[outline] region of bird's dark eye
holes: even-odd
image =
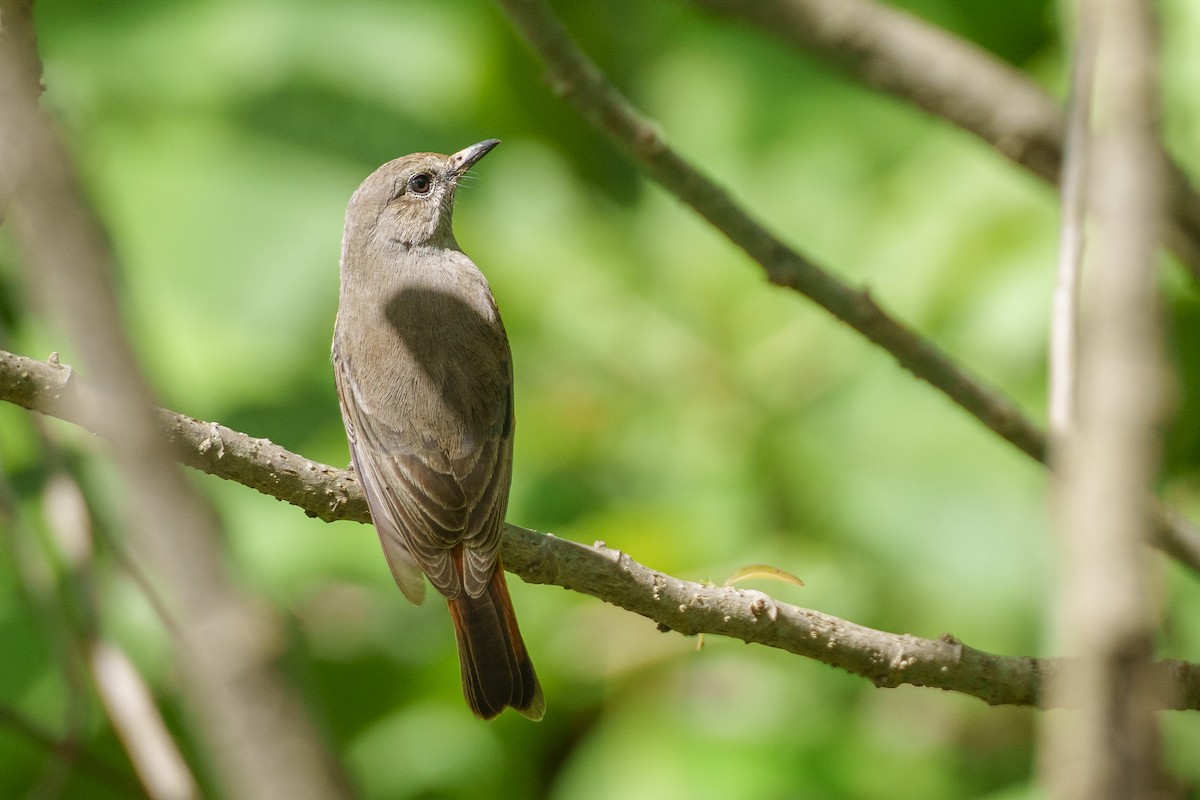
[[[429,192],[432,186],[432,180],[430,175],[425,173],[420,173],[411,177],[408,182],[408,186],[409,190],[417,194],[423,195]]]

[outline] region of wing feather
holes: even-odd
[[[504,414],[493,436],[483,437],[465,454],[451,460],[436,442],[415,441],[411,433],[388,425],[367,411],[355,388],[352,363],[345,354],[338,354],[335,371],[340,400],[354,464],[364,488],[381,543],[397,584],[410,600],[419,603],[425,594],[419,572],[424,572],[440,593],[453,598],[463,587],[472,598],[486,591],[497,562],[511,476],[512,424],[511,386],[507,387],[507,401],[498,412]],[[450,551],[464,544],[463,575],[456,572]]]

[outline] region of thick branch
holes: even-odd
[[[867,86],[909,102],[978,136],[1006,157],[1052,184],[1058,183],[1063,163],[1065,116],[1053,98],[1017,70],[981,48],[905,12],[870,0],[691,0],[695,4],[750,23],[830,63]],[[1169,201],[1162,227],[1167,244],[1196,277],[1200,277],[1200,197],[1180,168],[1172,164],[1167,167]]]
[[[588,594],[657,622],[661,627],[687,634],[718,634],[785,650],[858,674],[885,688],[906,684],[938,688],[974,696],[992,704],[1041,705],[1043,681],[1057,661],[995,655],[970,648],[949,635],[933,640],[878,631],[815,611],[776,602],[763,593],[683,581],[637,563],[627,555],[599,544],[589,547],[509,524],[501,547],[505,567],[529,583],[558,585]],[[368,523],[369,513],[360,486],[353,474],[300,457],[270,442],[165,410],[157,412],[164,433],[174,441],[180,461],[211,474],[238,482],[301,508],[306,514],[328,521],[342,519]],[[0,400],[73,421],[80,419],[74,410],[93,390],[68,368],[0,351]],[[1161,661],[1155,667],[1175,692],[1162,702],[1169,708],[1200,709],[1200,666],[1174,661]]]
[[[1151,577],[1141,546],[1149,533],[1148,492],[1160,465],[1159,433],[1165,386],[1155,275],[1157,228],[1164,197],[1158,129],[1156,29],[1152,11],[1142,0],[1083,0],[1078,7],[1081,48],[1096,37],[1095,73],[1077,72],[1076,97],[1096,96],[1084,157],[1089,178],[1086,198],[1094,245],[1084,259],[1089,290],[1084,293],[1078,424],[1062,437],[1053,491],[1062,544],[1062,564],[1056,586],[1059,649],[1079,656],[1048,688],[1054,702],[1080,707],[1080,713],[1048,719],[1041,745],[1043,773],[1050,796],[1062,800],[1123,799],[1161,797],[1157,708],[1158,677],[1152,665],[1155,619]]]
[[[164,409],[156,409],[159,425],[175,446],[176,457],[186,465],[228,480],[232,480],[299,507],[308,515],[328,522],[341,519],[369,522],[371,516],[355,475],[303,458],[265,439],[253,438],[216,423],[204,422]],[[0,350],[0,399],[87,427],[84,409],[95,406],[95,391],[91,385],[77,378],[70,367],[58,365],[56,355],[47,363]]]
[[[349,796],[339,769],[278,665],[279,623],[233,584],[224,570],[217,521],[177,467],[152,410],[152,394],[122,330],[118,305],[110,280],[113,258],[100,222],[89,212],[60,138],[37,110],[35,72],[19,48],[0,47],[0,201],[8,201],[7,220],[21,256],[31,295],[65,329],[84,360],[95,372],[97,390],[88,406],[74,406],[92,428],[110,440],[113,465],[123,487],[124,530],[132,552],[158,586],[175,626],[177,664],[190,721],[206,746],[217,777],[230,798],[336,798]],[[8,15],[9,2],[0,8],[0,20],[6,26],[28,23],[20,14]],[[15,39],[33,36],[31,28]]]
[[[653,123],[641,115],[580,50],[543,0],[496,0],[546,67],[551,86],[598,130],[606,135],[654,180],[691,207],[760,265],[771,282],[800,292],[889,353],[907,370],[936,388],[1000,436],[1031,457],[1045,464],[1046,436],[1011,400],[964,371],[938,347],[885,312],[865,290],[852,288],[780,240],[734,202],[724,190],[671,149]],[[1156,505],[1155,545],[1200,572],[1200,533],[1181,517]]]

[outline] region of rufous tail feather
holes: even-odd
[[[541,720],[545,710],[544,696],[520,633],[501,565],[497,563],[494,573],[486,591],[476,598],[469,597],[464,589],[448,602],[456,634],[464,693],[468,703],[476,715],[484,719],[492,719],[508,706],[532,720]]]

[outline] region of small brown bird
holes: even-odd
[[[363,485],[376,528],[395,581],[410,602],[422,603],[426,589],[422,572],[447,599],[456,634],[465,697],[480,718],[492,719],[508,705],[532,720],[542,719],[546,703],[521,636],[504,578],[499,552],[510,485],[514,422],[511,356],[505,329],[486,278],[458,246],[452,231],[453,194],[466,171],[500,142],[491,138],[448,156],[422,152],[384,163],[361,184],[348,203],[342,246],[339,303],[332,353],[340,405],[355,469]]]

